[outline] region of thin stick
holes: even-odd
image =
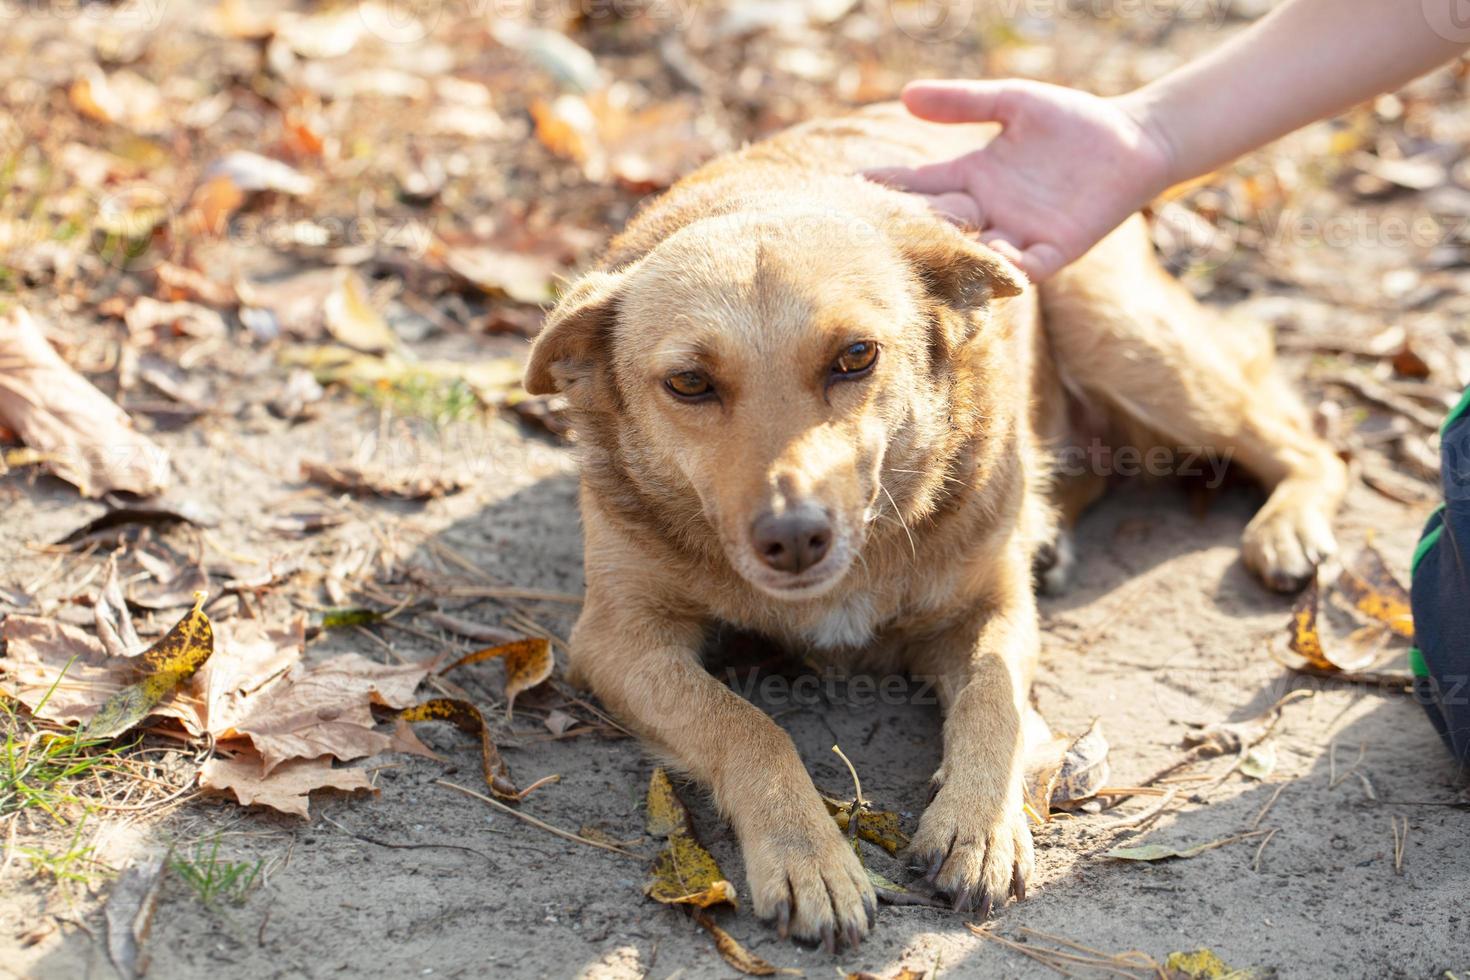
[[[1157,802],[1134,816],[1120,819],[1109,824],[1106,829],[1124,829],[1145,824],[1160,814],[1175,798],[1179,791],[1179,787],[1170,787]]]
[[[854,766],[838,745],[834,744],[831,749],[844,763],[847,767],[853,780],[855,788],[855,797],[849,817],[849,837],[856,838],[861,814],[867,805],[863,797],[860,780]]]
[[[432,782],[489,804],[522,821],[564,839],[631,857],[641,859],[641,855],[617,846],[589,839],[553,826],[512,808],[494,799],[462,786],[443,780],[436,779]]]
[[[1365,756],[1366,748],[1366,741],[1360,743],[1358,753],[1351,766],[1344,770],[1340,776],[1336,774],[1335,754],[1336,742],[1332,743],[1329,754],[1330,768],[1330,774],[1329,789],[1334,788],[1354,772]]]
[[[1266,846],[1279,830],[1279,828],[1273,828],[1266,835],[1259,845],[1252,863],[1252,868],[1253,872],[1259,873],[1262,856]]]
[[[1275,803],[1288,784],[1283,782],[1276,790],[1264,806],[1249,825],[1248,829],[1253,830],[1257,829],[1266,815]]]
[[[1409,827],[1409,821],[1407,816],[1403,817],[1403,825],[1401,833],[1398,824],[1398,818],[1391,816],[1391,821],[1394,839],[1394,870],[1396,875],[1403,875],[1403,862]]]

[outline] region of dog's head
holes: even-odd
[[[942,437],[948,421],[951,367],[984,323],[983,310],[992,299],[1019,294],[1025,280],[1011,264],[958,231],[904,205],[873,221],[842,211],[764,208],[707,218],[682,228],[627,268],[589,274],[565,294],[531,352],[525,387],[534,394],[567,389],[575,406],[596,404],[616,413],[617,452],[635,471],[627,479],[696,498],[731,566],[751,584],[775,598],[817,597],[837,584],[861,551],[871,524],[887,505],[896,510],[884,468],[921,467],[928,444]]]

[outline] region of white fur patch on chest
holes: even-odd
[[[805,638],[815,647],[827,649],[864,646],[873,640],[875,629],[875,612],[872,601],[867,595],[855,594],[846,599],[815,624],[804,629]]]

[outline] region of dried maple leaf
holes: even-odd
[[[99,708],[85,729],[89,737],[111,738],[130,730],[150,714],[156,706],[195,674],[214,652],[214,639],[211,623],[201,609],[207,594],[198,591],[193,609],[139,657],[146,676],[109,697]]]
[[[549,641],[539,636],[497,645],[468,654],[441,670],[441,675],[462,666],[492,659],[503,659],[506,672],[505,690],[507,702],[507,716],[511,713],[517,695],[544,682],[550,677],[554,667],[554,661]]]
[[[28,312],[16,307],[0,317],[0,424],[16,433],[27,446],[45,455],[51,472],[75,485],[84,496],[100,496],[115,489],[147,496],[163,491],[169,481],[168,455],[147,437],[135,431],[126,413],[60,359]]]
[[[0,659],[0,692],[24,704],[37,717],[66,724],[90,721],[101,704],[123,687],[133,670],[129,660],[109,656],[100,641],[76,627],[45,618],[9,614],[0,627],[0,636],[5,642],[5,656]]]
[[[251,699],[234,723],[233,730],[249,739],[262,756],[262,775],[268,775],[287,760],[330,755],[343,761],[374,755],[391,747],[392,739],[377,730],[370,706],[374,703],[400,709],[413,703],[415,689],[429,671],[421,664],[381,665],[356,654],[345,654],[320,664],[294,666],[286,677]]]
[[[246,752],[229,759],[215,758],[205,763],[200,772],[199,786],[206,791],[231,793],[241,805],[263,805],[281,812],[307,818],[310,792],[319,789],[328,788],[351,792],[374,789],[361,768],[334,768],[328,758],[295,759],[266,771],[260,756]]]

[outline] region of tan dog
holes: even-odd
[[[1022,718],[1039,646],[1032,571],[1041,553],[1055,585],[1067,552],[1059,531],[1107,482],[1097,471],[1057,477],[1055,451],[1103,435],[1114,446],[1196,446],[1229,453],[1273,491],[1244,534],[1244,561],[1270,585],[1296,587],[1334,546],[1330,523],[1345,488],[1345,466],[1312,432],[1300,403],[1270,372],[1271,343],[1259,326],[1220,324],[1157,266],[1141,222],[1134,219],[1060,276],[1033,290],[1007,261],[930,214],[919,201],[850,175],[868,167],[919,164],[976,148],[990,129],[925,124],[888,105],[844,119],[805,125],[704,167],[644,210],[554,311],[532,352],[525,385],[530,392],[566,391],[582,441],[587,596],[570,645],[573,673],[669,759],[709,787],[740,838],[755,912],[800,938],[855,944],[873,923],[874,894],[857,859],[825,810],[790,738],[769,717],[706,673],[699,654],[712,624],[728,623],[764,633],[814,658],[934,678],[946,713],[942,763],[910,852],[961,908],[988,913],[993,901],[1022,896],[1033,858],[1020,784]]]

